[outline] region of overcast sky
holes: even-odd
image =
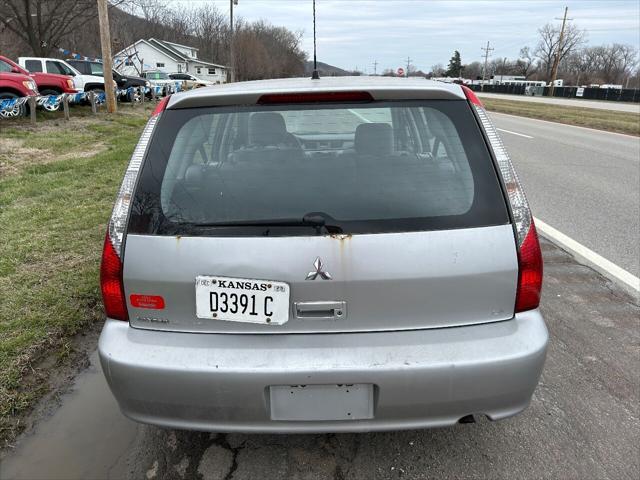
[[[408,55],[416,67],[426,71],[436,63],[447,63],[454,49],[459,49],[464,64],[481,59],[481,48],[488,40],[495,49],[491,54],[495,57],[516,57],[521,47],[528,45],[533,49],[537,41],[537,29],[549,21],[559,23],[554,17],[561,17],[566,4],[574,24],[588,32],[588,40],[591,45],[618,42],[640,46],[640,9],[638,0],[622,1],[607,0],[555,1],[535,0],[484,1],[386,0],[316,0],[317,20],[318,60],[347,69],[358,67],[361,71],[373,72],[373,61],[378,61],[377,71],[404,65]],[[266,19],[273,24],[304,31],[303,46],[312,59],[312,0],[240,0],[234,12],[248,20]],[[226,14],[229,10],[229,0],[169,0],[180,7],[212,1]]]

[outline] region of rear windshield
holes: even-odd
[[[493,165],[475,118],[465,101],[434,100],[428,101],[288,105],[198,108],[165,111],[160,119],[148,150],[134,198],[129,228],[129,233],[180,235],[248,236],[316,235],[320,233],[371,233],[464,228],[508,223],[508,215]]]

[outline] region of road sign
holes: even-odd
[[[397,75],[400,76],[404,76],[405,72],[405,70],[401,67],[400,66],[397,70]]]

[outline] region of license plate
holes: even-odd
[[[197,276],[196,281],[196,314],[198,318],[274,325],[281,325],[287,322],[289,317],[289,306],[290,288],[287,283],[275,281],[212,276]]]

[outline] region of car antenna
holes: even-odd
[[[316,2],[317,1],[313,0],[313,40],[314,60],[313,58],[314,65],[312,75],[312,79],[317,80],[321,79],[317,68],[316,42]]]

